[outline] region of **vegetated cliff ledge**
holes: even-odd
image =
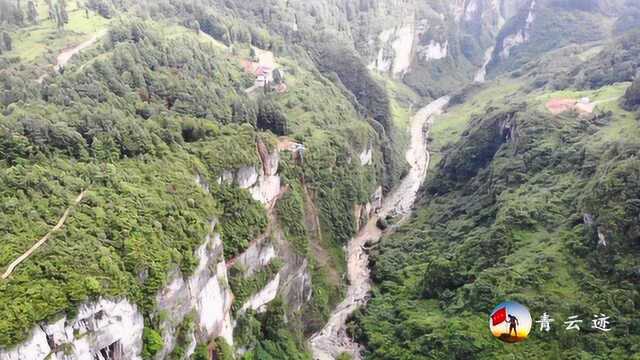
[[[173,269],[168,276],[167,285],[160,289],[155,298],[155,307],[150,317],[159,324],[158,328],[163,344],[153,357],[158,360],[167,358],[178,345],[184,348],[183,359],[193,355],[197,345],[222,336],[228,344],[234,344],[234,329],[237,325],[236,319],[248,311],[263,312],[268,303],[280,296],[284,299],[291,313],[297,312],[312,298],[311,276],[308,259],[293,248],[279,224],[274,208],[280,196],[288,191],[282,184],[278,171],[280,156],[277,149],[270,153],[262,142],[257,140],[257,149],[262,166],[243,166],[234,170],[224,170],[216,182],[245,189],[268,209],[270,225],[264,234],[255,239],[246,250],[231,259],[225,260],[223,240],[218,228],[218,219],[211,219],[208,233],[202,243],[195,251],[198,267],[186,278],[179,268]],[[0,357],[4,360],[44,359],[95,359],[104,360],[127,359],[142,359],[146,328],[142,309],[125,298],[116,299],[101,298],[77,306],[74,317],[70,314],[35,325],[28,340],[10,349],[0,349]],[[242,273],[234,274],[247,280],[275,262],[282,264],[265,285],[247,297],[237,298],[229,279],[235,268],[242,268]],[[357,222],[364,223],[374,210],[371,203],[355,205]],[[370,164],[373,149],[369,146],[359,154],[362,167]],[[195,174],[194,183],[204,191],[209,192],[211,187],[203,175]],[[187,334],[181,334],[182,323],[189,318],[196,324]],[[372,198],[381,198],[381,187]],[[239,352],[248,350],[240,347]]]
[[[42,359],[52,355],[54,359],[139,359],[141,355],[144,324],[143,315],[139,308],[125,299],[116,300],[100,299],[79,306],[75,318],[64,317],[35,326],[30,339],[12,349],[0,350],[0,358],[9,360]],[[234,299],[229,286],[221,236],[216,230],[217,220],[211,220],[209,233],[195,253],[199,263],[193,274],[186,279],[179,269],[174,269],[169,276],[168,284],[157,293],[155,315],[160,318],[160,330],[164,343],[163,348],[156,354],[155,359],[163,359],[171,353],[176,344],[176,330],[187,315],[195,313],[197,326],[189,336],[190,342],[187,347],[186,356],[191,355],[195,349],[197,341],[206,343],[209,339],[221,336],[229,343],[233,344],[233,323],[231,319],[231,305]],[[226,171],[219,181],[232,174],[236,185],[248,189],[256,200],[268,206],[279,192],[278,155],[277,151],[271,154],[261,155],[264,164],[259,171],[254,167],[243,167],[235,172]],[[196,174],[195,181],[204,191],[209,192],[209,187],[202,175]]]

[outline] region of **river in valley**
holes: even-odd
[[[354,359],[361,359],[359,345],[351,340],[347,334],[345,323],[349,315],[367,302],[371,286],[368,255],[364,250],[364,245],[369,241],[376,241],[384,234],[376,225],[377,219],[388,215],[404,217],[408,215],[416,198],[417,191],[425,179],[431,160],[427,147],[428,132],[435,116],[441,114],[449,101],[449,97],[442,97],[419,110],[413,117],[410,124],[411,140],[406,156],[406,160],[410,166],[410,170],[400,183],[383,201],[382,206],[377,216],[373,216],[366,225],[362,227],[355,237],[350,240],[347,248],[349,285],[347,291],[346,298],[335,308],[324,328],[309,339],[315,360],[332,360],[344,352],[351,354]]]

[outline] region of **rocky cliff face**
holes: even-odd
[[[356,220],[356,228],[359,229],[363,226],[365,226],[371,217],[375,214],[377,210],[381,208],[382,204],[383,194],[382,187],[378,187],[374,193],[370,197],[369,201],[364,204],[355,204],[353,209],[354,213],[354,217]]]
[[[4,360],[38,360],[47,358],[63,360],[108,360],[141,359],[144,317],[137,307],[125,299],[119,300],[99,299],[98,301],[81,305],[76,318],[70,319],[65,316],[55,321],[41,324],[33,329],[31,338],[14,349],[0,350],[0,358]],[[185,277],[177,268],[168,276],[168,284],[156,296],[156,308],[150,316],[157,319],[164,346],[154,357],[159,360],[167,358],[176,345],[177,329],[188,315],[193,315],[196,325],[195,331],[187,337],[192,341],[186,346],[185,356],[190,356],[198,343],[205,343],[211,338],[222,337],[232,345],[234,322],[231,315],[233,296],[227,278],[227,269],[230,265],[223,258],[223,240],[215,230],[216,220],[210,222],[209,234],[195,253],[200,262],[191,276]],[[250,274],[265,266],[276,257],[284,258],[286,265],[262,290],[253,295],[241,309],[261,310],[281,292],[297,309],[310,297],[310,278],[305,259],[298,259],[286,246],[281,233],[278,244],[271,243],[266,235],[254,241],[250,247],[234,261],[241,261]],[[247,166],[231,171],[224,171],[218,181],[234,184],[249,191],[256,200],[270,208],[280,192],[280,178],[278,174],[279,156],[277,151],[270,153],[259,143],[258,150],[262,163],[262,167]],[[205,191],[209,192],[209,186],[205,178],[197,174],[194,182]]]
[[[378,2],[378,7],[387,9],[395,5],[394,10],[387,10],[378,22],[368,21],[353,30],[357,48],[369,64],[369,68],[404,80],[421,93],[436,97],[455,89],[456,85],[462,86],[475,78],[483,82],[486,68],[492,58],[498,35],[509,19],[521,13],[523,6],[530,6],[529,0],[506,1],[502,0],[457,0],[446,2],[432,1]],[[520,34],[505,40],[507,46],[514,46],[520,41],[526,41],[526,28]]]
[[[404,75],[411,65],[416,36],[414,23],[412,22],[390,29],[382,30],[377,39],[380,44],[374,61],[370,63],[369,67],[383,73],[388,73],[394,77],[398,77]]]
[[[622,6],[626,2],[602,0],[567,1],[549,0],[518,0],[516,1],[503,1],[502,9],[505,22],[498,35],[495,42],[495,49],[488,67],[490,74],[497,74],[522,69],[526,63],[538,60],[551,52],[570,45],[577,46],[586,46],[606,39],[615,31],[626,26],[634,27],[633,21],[627,22],[625,14],[634,12],[634,8]]]
[[[265,205],[271,204],[280,192],[281,183],[280,178],[277,174],[279,161],[279,155],[277,151],[270,153],[266,152],[266,148],[258,151],[263,165],[258,168],[254,166],[244,166],[234,170],[227,170],[223,171],[221,176],[217,179],[218,183],[234,184],[243,189],[247,189],[255,200]]]
[[[511,49],[518,45],[523,44],[529,41],[531,27],[535,18],[536,0],[532,0],[526,12],[523,23],[517,26],[509,33],[499,40],[498,47],[500,50],[498,55],[503,60],[508,59],[511,53]]]
[[[157,314],[164,314],[160,323],[160,329],[164,342],[164,348],[156,354],[156,359],[164,359],[172,351],[176,344],[176,330],[187,315],[194,313],[197,327],[193,335],[193,345],[188,347],[187,356],[195,349],[195,341],[205,342],[212,337],[223,336],[228,343],[233,344],[231,313],[231,305],[234,298],[228,286],[226,266],[223,256],[223,244],[219,234],[213,232],[216,222],[211,222],[211,235],[207,236],[203,244],[197,249],[196,254],[199,259],[199,264],[192,276],[186,278],[177,270],[171,275],[169,284],[158,295],[156,299],[157,307]]]
[[[124,299],[118,301],[101,299],[95,302],[82,305],[78,308],[78,316],[74,319],[63,317],[57,321],[41,324],[34,329],[30,340],[11,350],[0,351],[0,358],[9,360],[44,359],[51,355],[53,359],[76,360],[112,360],[139,359],[142,350],[143,316],[136,306]],[[169,284],[158,293],[156,300],[157,305],[154,317],[163,314],[160,323],[160,331],[164,341],[164,348],[156,354],[156,359],[164,359],[172,351],[176,344],[176,329],[188,314],[194,314],[197,326],[195,332],[191,334],[192,342],[187,348],[186,355],[191,355],[195,348],[196,341],[205,342],[209,339],[220,336],[224,337],[229,343],[233,343],[230,311],[233,298],[228,286],[226,266],[223,257],[223,245],[219,234],[214,232],[215,222],[211,222],[211,232],[196,252],[200,263],[192,275],[186,278],[176,269],[169,277]]]
[[[7,360],[32,360],[46,359],[69,360],[76,359],[85,360],[102,360],[139,359],[142,348],[143,316],[136,306],[124,299],[118,300],[100,299],[96,302],[84,304],[78,307],[78,315],[74,318],[62,317],[57,320],[40,324],[33,329],[31,337],[25,342],[13,349],[7,350],[0,350],[0,359]]]
[[[326,27],[336,24],[332,29],[338,29],[337,35],[351,40],[358,51],[369,64],[369,68],[400,79],[419,63],[423,65],[448,58],[464,57],[478,67],[482,64],[483,56],[486,49],[493,45],[497,34],[508,18],[516,14],[524,0],[507,1],[501,0],[457,0],[444,2],[433,0],[378,0],[376,1],[345,1],[332,4],[316,1],[305,2],[306,6],[291,0],[288,6],[298,19],[310,18],[315,20],[314,24],[321,23]],[[314,26],[310,23],[300,29],[312,28]]]

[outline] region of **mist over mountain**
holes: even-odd
[[[109,360],[136,359],[636,359],[640,347],[640,0],[0,0],[0,360],[88,359]],[[529,338],[516,345],[494,339],[488,326],[491,310],[506,300],[526,305],[534,321]],[[555,320],[545,332],[536,321],[545,313]],[[568,318],[582,320],[579,330],[566,329]],[[594,326],[598,318],[606,319],[605,329]]]

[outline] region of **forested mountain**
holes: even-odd
[[[373,278],[377,285],[370,303],[355,315],[350,327],[352,336],[365,346],[365,359],[501,359],[524,358],[575,359],[630,359],[638,357],[640,283],[640,244],[638,194],[640,135],[636,100],[640,32],[629,29],[626,15],[603,23],[602,14],[611,10],[607,2],[551,2],[548,8],[538,1],[544,19],[530,23],[526,42],[513,48],[508,58],[501,56],[500,43],[508,32],[509,21],[499,36],[489,73],[509,72],[486,84],[473,86],[457,93],[447,115],[439,119],[433,130],[433,149],[438,159],[425,183],[414,216],[374,249]],[[528,305],[535,322],[546,312],[554,319],[549,332],[542,331],[536,322],[526,343],[514,345],[497,342],[487,330],[487,315],[496,304],[509,299]],[[581,27],[564,33],[550,27],[551,11],[558,11],[563,21],[554,25],[561,29],[597,23],[601,32],[594,36]],[[593,329],[591,321],[602,313],[611,321],[609,333]],[[573,315],[583,320],[580,331],[567,330],[565,321]],[[560,36],[576,36],[565,43],[548,40]],[[627,2],[629,12],[637,4]]]
[[[351,236],[362,213],[354,214],[354,205],[368,203],[395,165],[383,163],[383,153],[392,147],[384,131],[394,132],[391,118],[384,128],[339,84],[322,75],[306,51],[293,43],[284,48],[282,39],[256,26],[263,38],[214,39],[217,17],[214,5],[179,2],[172,4],[138,4],[151,18],[131,13],[127,3],[37,3],[38,21],[3,22],[4,33],[15,40],[2,56],[1,152],[2,156],[2,268],[7,275],[1,284],[0,358],[16,359],[73,356],[113,358],[207,358],[210,354],[230,353],[228,343],[246,351],[245,356],[306,358],[305,334],[319,328],[342,292],[344,265],[341,247]],[[10,273],[11,265],[58,222],[66,208],[70,210],[63,227]],[[272,83],[259,86],[251,66],[267,66],[270,56],[279,70]],[[41,13],[49,9],[68,12],[68,23]],[[88,45],[67,63],[63,56],[78,43]]]
[[[0,359],[325,359],[325,352],[338,359],[487,359],[491,358],[632,359],[640,355],[640,227],[640,114],[640,3],[632,0],[91,0],[0,0],[0,337]],[[505,299],[528,305],[534,318],[546,312],[556,318],[550,333],[535,328],[525,344],[502,344],[486,329],[490,310]],[[410,215],[405,218],[399,194],[421,164],[404,159],[426,137],[428,171]],[[336,329],[324,328],[355,286],[346,273],[367,270],[371,270],[371,295],[352,300],[360,308]],[[308,341],[326,330],[342,336],[321,353]],[[610,333],[591,329],[591,318],[603,313],[612,320]],[[581,332],[566,332],[562,322],[573,314],[584,320]],[[450,104],[443,115],[426,105],[433,103]],[[353,253],[353,239],[365,237],[366,244]],[[370,229],[385,230],[380,242]]]

